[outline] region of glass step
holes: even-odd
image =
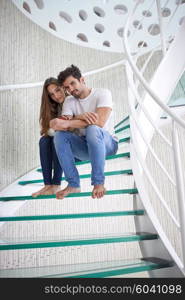
[[[29,239],[18,238],[4,239],[6,238],[0,240],[0,250],[4,250],[27,249],[36,248],[59,247],[71,246],[84,245],[99,244],[127,242],[146,240],[150,240],[157,239],[159,235],[155,234],[142,232],[143,233],[128,233],[124,234],[112,233],[104,234],[98,237],[97,234],[93,234],[85,236],[76,236],[64,237],[66,236],[49,237],[48,239],[45,237],[40,237],[30,236]]]
[[[126,130],[130,128],[130,124],[127,125],[122,127],[116,130],[115,131],[116,134],[125,130]]]
[[[41,195],[36,197],[28,196],[12,196],[0,197],[0,201],[15,201],[26,200],[30,200],[45,199],[56,198],[56,195],[54,194],[52,195]],[[134,194],[138,193],[138,190],[136,189],[124,189],[122,190],[112,190],[106,191],[106,194],[104,195],[108,195],[125,194]],[[90,192],[82,192],[80,193],[72,193],[65,197],[87,197],[92,195],[92,193]]]
[[[142,259],[116,260],[99,262],[87,263],[76,264],[60,265],[50,266],[36,267],[16,269],[12,269],[0,270],[0,278],[37,278],[41,277],[56,278],[81,278],[86,278],[90,277],[97,278],[101,278],[111,276],[121,275],[140,272],[158,269],[171,267],[173,264],[169,261],[151,257],[152,258]]]
[[[104,175],[107,176],[121,175],[124,174],[133,174],[131,169],[127,169],[129,170],[121,170],[115,171],[105,172]],[[37,183],[42,183],[43,181],[43,179],[39,179],[37,180],[21,181],[18,182],[18,184],[23,185]],[[82,179],[86,178],[90,178],[91,176],[91,174],[84,174],[80,175],[81,180]],[[65,180],[65,177],[62,177],[61,180]]]
[[[130,141],[130,137],[125,137],[127,138],[123,138],[119,140],[119,143],[128,142]]]
[[[130,152],[124,152],[126,153],[122,153],[109,156],[106,157],[106,160],[115,159],[123,157],[128,157],[129,159],[130,155]],[[90,163],[90,161],[88,160],[84,161],[80,161],[75,163],[75,165],[81,165]],[[42,172],[42,169],[38,168],[40,169],[37,169],[38,172]]]
[[[114,126],[115,129],[125,122],[125,121],[129,120],[129,116],[126,117],[121,121]]]
[[[72,214],[54,215],[43,215],[23,216],[16,216],[0,217],[0,222],[15,221],[26,221],[45,220],[51,220],[66,219],[87,218],[106,217],[126,216],[135,215],[144,215],[144,210],[132,210],[128,211],[115,211],[105,212],[85,213]]]

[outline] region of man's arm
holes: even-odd
[[[93,112],[87,112],[83,114],[75,116],[73,119],[74,120],[82,120],[86,122],[88,126],[89,125],[96,125],[100,127],[104,127],[105,124],[112,110],[112,108],[108,107],[101,107],[97,108],[95,113]]]
[[[96,125],[102,128],[105,124],[111,112],[112,108],[108,107],[100,107],[96,109],[96,113],[92,112],[89,112],[73,117],[73,119],[67,120],[59,119],[57,118],[50,121],[50,127],[55,130],[63,130],[65,131],[70,129],[68,128],[84,128],[88,126],[89,125]]]

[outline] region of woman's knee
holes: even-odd
[[[42,136],[39,141],[39,147],[42,148],[46,146],[47,147],[52,141],[52,137],[48,136]]]

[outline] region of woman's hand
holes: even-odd
[[[61,130],[65,131],[68,130],[69,125],[69,121],[67,120],[60,119],[58,118],[54,118],[56,119],[52,119],[49,124],[50,125],[50,129],[51,128],[54,130],[58,130],[61,131],[59,130],[63,131]]]
[[[57,118],[65,120],[69,120],[73,118],[72,116],[67,116],[64,115],[60,116]]]

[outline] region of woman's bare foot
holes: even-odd
[[[61,186],[62,185],[52,185],[52,190],[53,194],[56,194],[59,190],[60,192]]]
[[[92,192],[92,198],[101,198],[105,195],[106,191],[106,190],[103,184],[99,184],[101,185],[94,185],[94,188]]]
[[[74,193],[79,193],[81,191],[80,188],[73,187],[67,186],[66,188],[56,193],[56,198],[58,199],[62,199],[69,194]]]
[[[36,192],[32,194],[32,197],[36,197],[40,195],[49,195],[53,194],[52,189],[52,185],[47,185],[43,187],[43,188]]]

